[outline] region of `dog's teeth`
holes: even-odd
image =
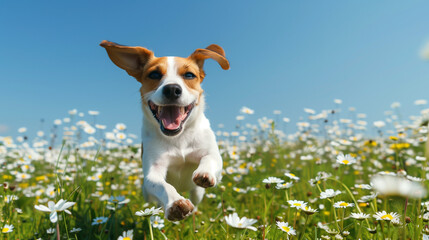
[[[185,110],[185,107],[180,107],[180,113],[183,114],[184,114]]]

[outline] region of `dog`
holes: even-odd
[[[204,49],[197,49],[188,58],[176,57],[155,57],[154,53],[146,48],[125,46],[104,40],[100,45],[105,48],[109,57],[114,64],[123,69],[131,76],[141,83],[140,91],[141,95],[143,115],[142,140],[142,157],[144,177],[143,192],[146,201],[156,201],[164,207],[166,218],[171,221],[181,220],[192,214],[196,209],[197,204],[201,202],[206,188],[215,186],[221,180],[223,163],[217,144],[215,135],[210,126],[209,120],[204,116],[205,101],[201,84],[205,76],[203,68],[205,60],[210,58],[218,62],[222,69],[228,70],[230,66],[223,49],[217,45],[213,44]],[[178,193],[184,191],[190,191],[190,199],[185,198]]]

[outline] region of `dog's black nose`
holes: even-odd
[[[175,100],[179,98],[181,96],[182,92],[182,88],[177,84],[169,84],[165,86],[164,85],[162,93],[165,97],[170,100]]]

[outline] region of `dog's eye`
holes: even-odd
[[[162,74],[158,71],[153,71],[148,74],[148,78],[155,80],[160,80],[162,78]]]
[[[196,77],[193,73],[189,72],[187,72],[182,76],[186,79],[194,79]]]

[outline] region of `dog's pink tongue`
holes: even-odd
[[[159,115],[159,119],[161,120],[163,125],[165,129],[171,130],[175,130],[179,128],[182,120],[182,117],[180,111],[180,107],[176,107],[168,106],[167,107],[163,107]]]

